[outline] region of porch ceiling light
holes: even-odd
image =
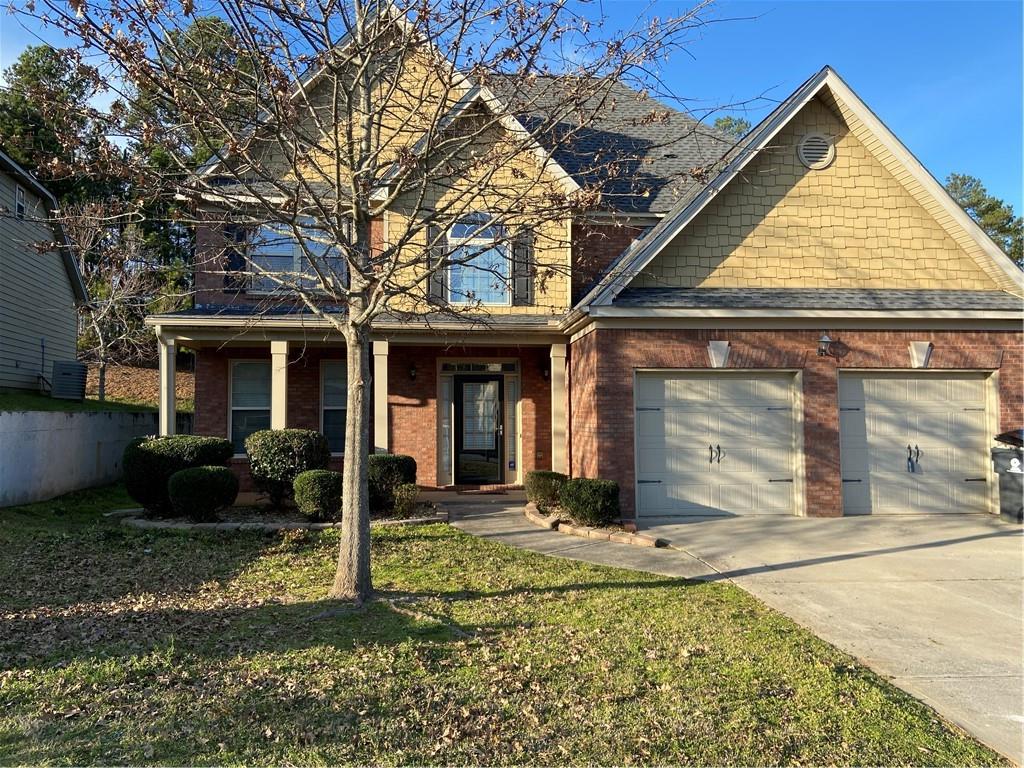
[[[410,380],[415,381],[417,374],[417,369],[414,363],[409,369],[409,374]]]
[[[833,352],[832,346],[835,342],[827,333],[823,333],[818,343],[817,354],[822,357],[831,356]]]

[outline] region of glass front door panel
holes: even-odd
[[[502,380],[498,377],[457,377],[456,430],[456,482],[462,484],[496,484],[502,482],[503,413],[502,406]]]

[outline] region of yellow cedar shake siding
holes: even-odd
[[[487,161],[488,152],[507,161],[509,140],[517,148],[523,140],[496,128],[481,139],[472,159],[463,158],[463,167],[453,169],[443,185],[437,184],[421,203],[427,210],[444,209],[461,211],[522,210],[522,222],[513,222],[513,228],[526,227],[531,231],[534,263],[532,301],[529,305],[504,306],[489,305],[480,311],[499,316],[514,314],[561,314],[568,310],[570,298],[569,267],[571,258],[569,221],[548,221],[539,213],[553,196],[565,194],[555,172],[543,165],[535,153],[525,148],[499,167]],[[451,110],[463,92],[455,88],[446,89],[435,67],[422,52],[404,60],[402,86],[380,95],[389,102],[379,135],[380,161],[382,166],[401,149],[411,147],[431,125]],[[324,136],[322,152],[309,155],[307,178],[314,182],[336,172],[336,164],[329,150],[334,146],[335,137]],[[412,200],[401,201],[385,214],[384,237],[397,239],[407,226],[403,220],[410,216]],[[424,278],[415,294],[427,292],[425,267],[418,253],[410,256],[408,269],[422,274]],[[391,308],[406,311],[416,308],[413,298],[402,296],[393,300]],[[329,80],[320,86],[326,105],[330,100],[330,84]],[[394,282],[406,285],[410,282],[407,274],[400,274]],[[310,102],[316,103],[320,95],[315,89],[310,96]],[[416,240],[425,244],[426,232]]]
[[[934,210],[927,210],[907,188],[903,168],[882,163],[865,143],[871,137],[862,130],[854,130],[818,98],[811,101],[775,138],[661,254],[631,283],[639,287],[797,287],[996,289],[997,283],[937,220]],[[835,161],[825,170],[806,169],[797,158],[796,145],[802,136],[815,131],[835,138]]]
[[[508,222],[512,231],[523,228],[529,231],[532,243],[533,276],[532,301],[529,305],[506,306],[489,304],[484,311],[494,315],[527,314],[536,315],[565,313],[569,308],[570,287],[569,270],[571,257],[569,219],[549,219],[542,213],[552,197],[564,194],[557,175],[542,164],[531,150],[511,154],[504,142],[519,142],[517,138],[496,129],[481,139],[475,160],[453,170],[446,183],[434,183],[423,201],[423,207],[429,210],[461,212],[521,210],[522,215]],[[406,230],[408,217],[413,216],[412,200],[402,201],[386,215],[385,240]],[[392,308],[410,310],[416,302],[400,296]],[[421,257],[411,259],[416,263],[410,268],[426,276],[426,260]],[[486,159],[492,153],[506,162],[497,167]],[[416,240],[425,245],[427,235],[425,231]],[[418,293],[426,290],[425,278]],[[408,277],[398,278],[405,283]]]

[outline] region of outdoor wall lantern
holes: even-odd
[[[543,380],[548,382],[550,375],[550,370],[548,366],[543,366],[541,371]]]
[[[818,343],[817,354],[822,357],[832,356],[834,353],[833,346],[836,342],[827,333],[823,333]]]
[[[415,381],[417,374],[417,369],[414,363],[409,369],[409,374],[410,380]]]

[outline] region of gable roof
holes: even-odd
[[[739,142],[721,157],[716,166],[718,173],[705,185],[683,196],[661,222],[627,248],[611,266],[595,287],[578,303],[578,307],[610,305],[629,284],[738,175],[811,100],[826,91],[830,93],[840,110],[860,120],[884,150],[888,151],[910,176],[936,204],[931,211],[945,228],[959,227],[966,236],[957,239],[969,253],[1003,290],[1024,295],[1024,275],[969,215],[953,200],[942,186],[859,98],[830,66],[826,66],[798,88]]]
[[[617,212],[663,214],[671,210],[678,200],[690,197],[704,186],[699,179],[701,170],[718,161],[736,142],[734,138],[621,82],[609,80],[599,84],[580,106],[583,111],[595,117],[591,124],[584,126],[563,124],[572,141],[560,142],[554,136],[548,146],[554,159],[581,185],[595,184],[601,191],[602,206]],[[491,75],[486,81],[524,126],[550,120],[565,109],[566,92],[576,82],[572,77],[540,76],[526,80],[506,75]]]
[[[61,256],[77,305],[88,302],[88,294],[74,254],[73,247],[58,219],[54,219],[51,223],[57,242],[57,250]],[[33,175],[16,163],[12,158],[0,150],[0,169],[19,181],[34,192],[38,196],[49,203],[50,211],[55,212],[59,207],[56,199]]]
[[[472,87],[439,121],[438,125],[441,130],[445,129],[465,114],[475,104],[482,104],[497,118],[499,123],[505,130],[526,140],[532,152],[544,170],[552,173],[559,184],[567,194],[580,190],[580,185],[544,147],[532,137],[522,122],[509,111],[504,103],[486,86],[477,85]],[[382,176],[382,184],[387,185],[398,172],[397,162]],[[412,148],[413,154],[420,154],[425,148],[428,136],[423,135]]]

